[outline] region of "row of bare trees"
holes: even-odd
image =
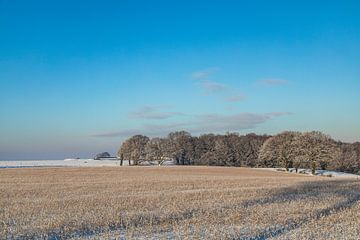
[[[241,136],[235,133],[229,133],[225,135],[205,134],[198,137],[191,136],[187,131],[171,132],[166,138],[151,138],[141,135],[136,135],[124,141],[119,150],[118,155],[121,159],[132,160],[135,165],[145,161],[159,161],[159,163],[166,159],[173,159],[178,165],[207,165],[230,166],[249,166],[254,167],[258,165],[258,153],[260,148],[264,142],[270,136],[251,134]]]
[[[274,136],[250,134],[246,135],[240,135],[236,133],[228,133],[224,135],[206,134],[196,137],[185,131],[171,132],[166,138],[151,138],[141,135],[136,135],[124,141],[119,150],[118,155],[121,159],[132,160],[135,165],[137,165],[144,161],[158,161],[159,164],[166,159],[173,159],[177,165],[206,165],[229,166],[268,167],[283,167],[287,169],[292,168],[311,168],[314,173],[316,169],[326,169],[337,170],[356,173],[360,172],[360,143],[351,144],[334,141],[331,137],[320,132],[303,132],[286,131]]]

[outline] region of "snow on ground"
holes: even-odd
[[[360,179],[360,175],[353,174],[335,171],[327,170],[316,170],[315,174],[318,176],[342,178],[356,178]],[[311,169],[298,169],[298,174],[303,174],[312,175]],[[260,169],[274,171],[280,171],[284,172],[285,170],[285,168],[258,168]],[[289,173],[296,173],[296,169],[294,168],[289,168]]]
[[[63,160],[26,160],[6,161],[0,160],[0,168],[17,168],[38,167],[92,167],[115,166],[120,166],[120,160],[105,160],[83,159],[65,159]],[[173,165],[172,161],[166,161],[161,165]],[[129,165],[129,161],[124,159],[123,163],[123,167]],[[159,165],[154,161],[148,164],[139,164],[142,165]]]
[[[120,161],[114,160],[104,160],[82,159],[66,159],[64,160],[28,160],[6,161],[0,161],[0,168],[13,168],[36,167],[85,167],[106,166],[118,166],[120,165]]]
[[[16,168],[39,167],[89,167],[120,166],[120,160],[105,160],[83,159],[65,159],[63,160],[26,160],[6,161],[0,160],[0,168]],[[324,170],[316,170],[316,176],[324,176],[340,178],[356,178],[360,179],[360,175],[334,171]],[[158,161],[147,161],[138,164],[144,166],[158,166]],[[298,169],[298,174],[304,174],[311,175],[311,169]],[[285,168],[256,168],[258,169],[274,171],[285,171]],[[168,160],[160,164],[164,166],[169,166],[174,165],[174,161]],[[124,159],[123,166],[129,166],[129,161]],[[295,174],[295,168],[290,168],[289,172]]]

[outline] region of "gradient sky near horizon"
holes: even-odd
[[[0,160],[15,159],[61,159],[67,157],[89,157],[98,152],[108,151],[114,154],[124,138],[137,134],[152,136],[163,136],[174,130],[186,130],[195,135],[208,132],[223,133],[227,132],[275,134],[285,130],[309,131],[318,130],[330,134],[333,138],[349,142],[360,141],[360,1],[249,1],[135,1],[32,1],[0,0]]]

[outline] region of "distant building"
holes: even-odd
[[[103,159],[112,158],[110,154],[107,152],[101,152],[103,153],[99,153],[94,156],[94,160],[99,160]]]

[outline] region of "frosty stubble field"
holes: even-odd
[[[281,173],[262,170],[239,168],[205,167],[174,167],[72,168],[15,169],[2,169],[0,177],[0,210],[1,238],[16,237],[20,239],[50,237],[75,238],[107,238],[112,237],[135,238],[210,238],[261,239],[273,237],[277,239],[300,238],[341,239],[356,239],[359,234],[360,182],[355,179],[334,180],[330,178],[305,176],[298,174]]]

